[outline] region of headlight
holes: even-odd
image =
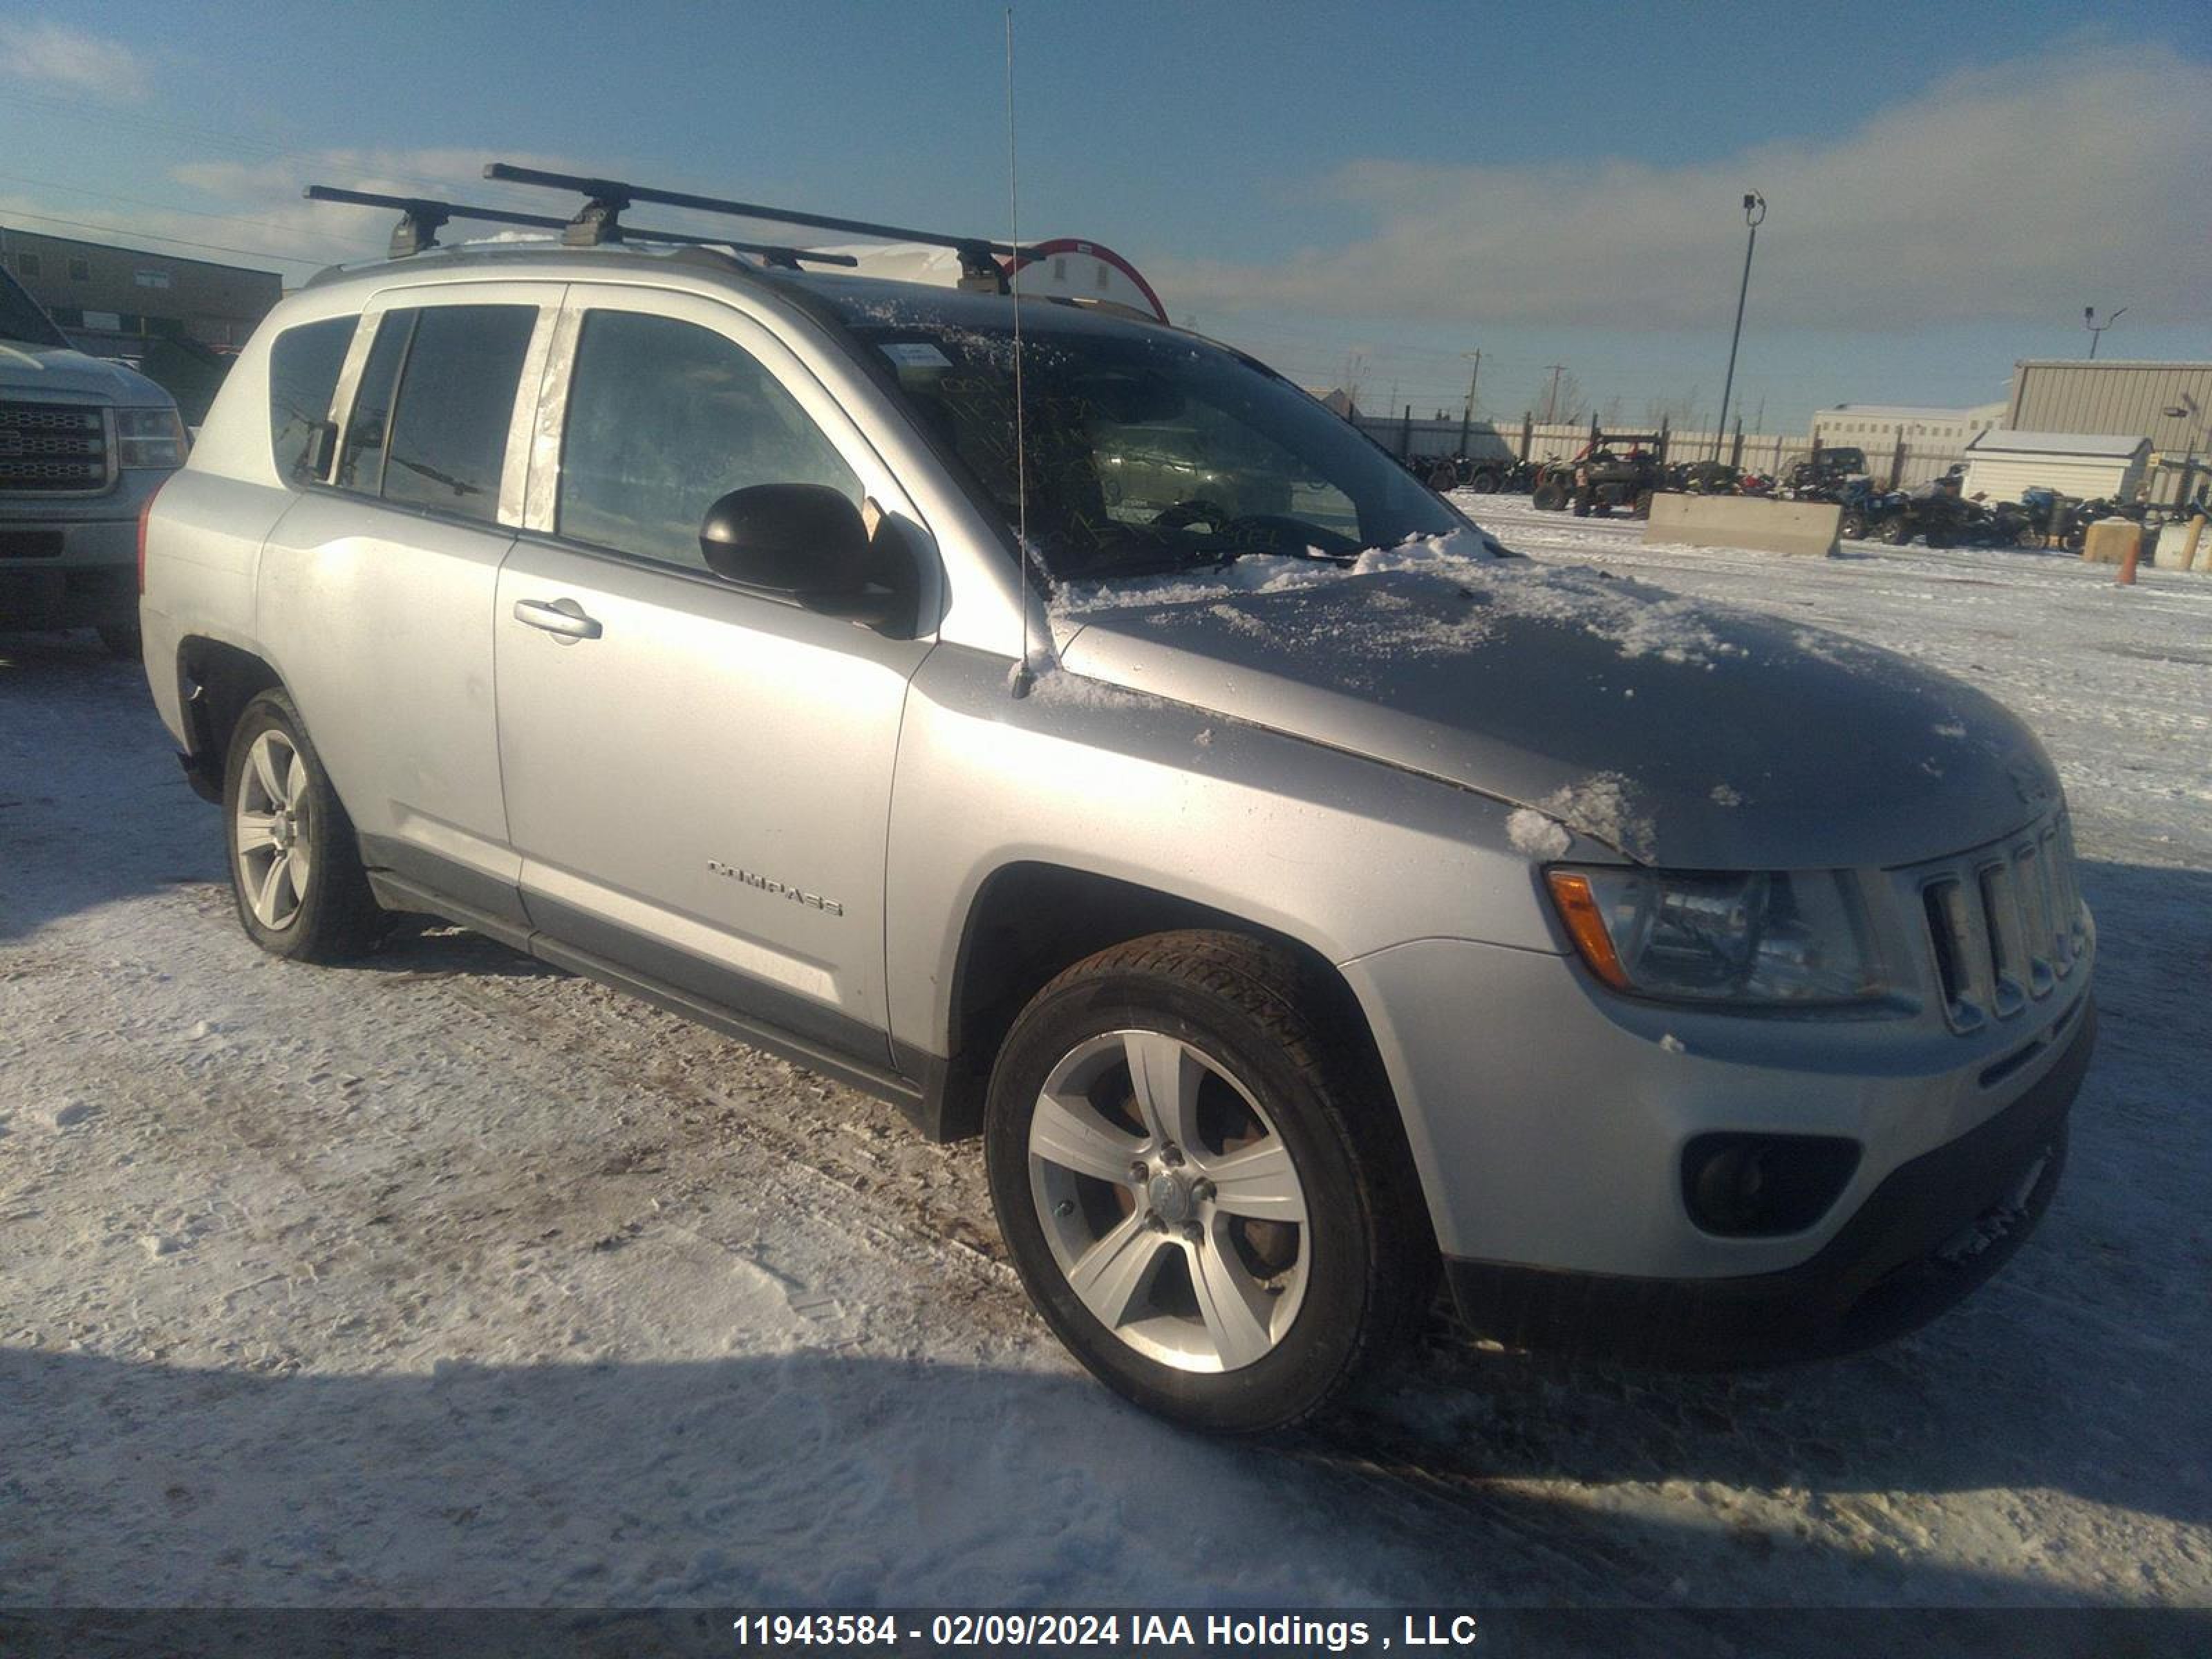
[[[1890,989],[1874,952],[1857,890],[1846,875],[1830,872],[1695,873],[1591,866],[1553,868],[1546,872],[1552,894],[1582,959],[1600,979],[1617,989],[1656,999],[1705,1003],[1808,1005],[1861,1002],[1885,996]]]
[[[116,412],[119,464],[120,467],[173,470],[184,465],[186,446],[185,428],[174,408],[117,409]]]

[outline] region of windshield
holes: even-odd
[[[17,341],[41,347],[66,346],[67,341],[41,310],[4,270],[0,270],[0,338]]]
[[[1020,521],[1017,471],[1026,471],[1028,542],[1054,581],[1098,580],[1223,562],[1251,553],[1340,559],[1416,537],[1446,534],[1466,524],[1410,474],[1316,401],[1225,350],[1186,335],[1101,323],[1040,304],[1024,308],[1022,444],[1014,433],[1015,362],[1012,327],[933,318],[920,307],[902,307],[891,320],[857,326],[859,337],[884,356],[919,418],[964,463],[1012,526]]]

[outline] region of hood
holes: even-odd
[[[2059,798],[2057,777],[2033,733],[2006,709],[1972,687],[1891,653],[1757,614],[1692,602],[1599,571],[1512,561],[1445,561],[1439,574],[1408,569],[1270,574],[1244,586],[1162,586],[1156,598],[1100,588],[1060,621],[1076,628],[1060,653],[1066,671],[1206,709],[1434,777],[1533,810],[1647,864],[1698,870],[1903,865],[1955,852],[2009,834]],[[1516,819],[1516,842],[1547,852],[1564,840],[1547,823]]]
[[[41,346],[15,340],[0,340],[0,395],[131,406],[165,406],[173,402],[169,394],[151,380],[119,362],[92,356],[68,348]]]

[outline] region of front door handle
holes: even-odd
[[[520,599],[512,607],[514,618],[526,625],[572,640],[588,640],[599,638],[603,631],[600,623],[588,616],[575,600],[565,597],[553,601]]]

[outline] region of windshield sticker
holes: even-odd
[[[950,369],[951,362],[937,345],[925,342],[884,343],[879,348],[885,356],[896,367],[927,369]]]

